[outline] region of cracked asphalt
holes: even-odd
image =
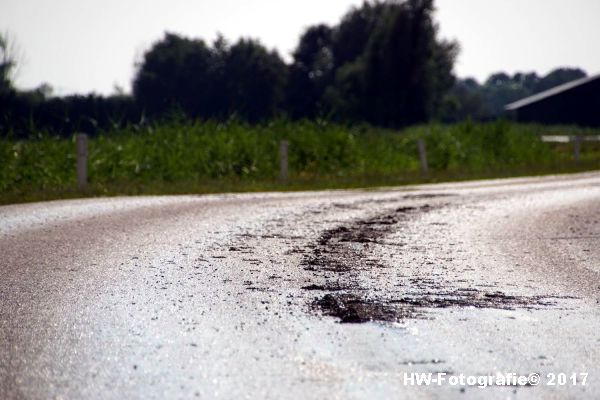
[[[600,172],[571,175],[414,186],[390,189],[223,195],[105,198],[0,206],[0,399],[112,399],[269,398],[278,399],[551,398],[600,398]],[[430,373],[454,375],[541,374],[541,385],[476,387],[451,385],[413,386],[404,383],[404,373]],[[588,373],[586,384],[547,386],[545,376],[554,373]]]

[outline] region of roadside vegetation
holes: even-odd
[[[224,122],[190,122],[181,118],[145,126],[131,125],[126,128],[103,132],[91,138],[89,144],[89,188],[84,194],[76,190],[75,163],[75,138],[62,138],[40,132],[30,139],[0,138],[0,203],[7,203],[93,195],[203,193],[231,191],[290,190],[399,185],[410,183],[569,172],[600,168],[600,143],[583,144],[580,163],[573,160],[573,144],[551,144],[542,142],[539,135],[599,135],[600,130],[581,131],[574,128],[515,124],[504,121],[489,123],[464,122],[451,125],[424,125],[411,127],[398,131],[376,128],[366,125],[346,126],[322,122],[276,120],[269,123],[251,125],[235,120]],[[279,144],[281,140],[289,140],[289,179],[287,183],[279,181]],[[430,173],[421,174],[417,138],[425,138]]]
[[[542,142],[539,135],[566,135],[587,134],[576,128],[514,124],[503,120],[505,104],[587,75],[579,68],[558,68],[541,77],[534,72],[494,73],[484,82],[454,75],[454,65],[461,45],[439,36],[434,0],[370,1],[349,9],[338,22],[308,26],[301,34],[289,61],[254,38],[244,37],[231,40],[219,35],[213,42],[165,31],[136,61],[131,88],[116,88],[111,95],[86,94],[54,95],[51,85],[43,83],[33,91],[15,87],[14,76],[21,59],[13,36],[0,33],[0,204],[97,195],[191,193],[367,187],[413,183],[581,171],[600,168],[599,143],[585,143],[579,162],[573,160],[573,143],[551,144]],[[87,190],[77,190],[75,132],[90,133]],[[286,182],[279,180],[279,143],[289,140],[289,175]],[[427,148],[428,174],[422,173],[417,141],[423,139]]]

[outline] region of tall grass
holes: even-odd
[[[346,126],[316,121],[291,122],[280,120],[260,125],[249,125],[235,120],[224,123],[175,120],[151,126],[131,126],[123,130],[103,132],[89,141],[89,170],[92,193],[129,193],[200,192],[216,190],[246,190],[277,188],[279,140],[289,139],[290,180],[292,188],[333,187],[403,183],[420,179],[417,138],[425,138],[431,173],[427,180],[551,172],[600,167],[600,152],[597,146],[584,146],[584,161],[578,165],[573,164],[570,150],[541,142],[539,133],[548,132],[548,128],[504,122],[417,126],[399,132],[364,126]],[[22,141],[0,138],[0,202],[50,197],[60,197],[73,193],[75,182],[75,139],[60,139],[40,132],[37,138]],[[552,128],[554,133],[570,134],[574,128]]]

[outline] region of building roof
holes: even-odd
[[[505,106],[505,110],[510,111],[515,110],[533,103],[535,103],[547,98],[572,89],[586,84],[590,82],[595,80],[600,79],[600,73],[595,75],[575,80],[555,87],[517,101],[509,104]]]

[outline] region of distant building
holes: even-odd
[[[517,122],[533,122],[545,124],[578,125],[584,127],[600,127],[600,74],[576,80],[553,88],[507,105],[505,109]]]

